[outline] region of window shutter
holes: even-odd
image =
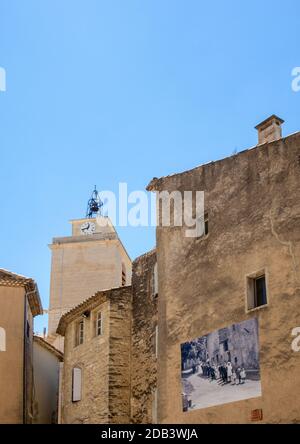
[[[74,402],[79,401],[81,400],[82,384],[82,370],[79,368],[73,368],[73,381],[72,400]]]
[[[6,350],[6,334],[5,330],[1,327],[0,328],[0,352],[5,352]]]

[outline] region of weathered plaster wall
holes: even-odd
[[[33,375],[33,322],[34,322],[28,299],[26,297],[26,304],[25,331],[24,335],[25,339],[24,344],[25,342],[25,401],[26,405],[25,410],[25,423],[30,424],[33,422],[34,414],[34,389],[33,382],[34,384]]]
[[[205,190],[205,208],[209,215],[209,235],[201,239],[189,239],[184,236],[184,228],[157,228],[157,242],[159,293],[159,421],[167,423],[250,423],[251,410],[262,408],[265,422],[300,422],[300,399],[294,395],[300,384],[300,354],[291,350],[291,333],[293,328],[300,325],[300,191],[300,132],[289,137],[189,171],[159,180],[156,185],[159,190]],[[197,411],[182,413],[180,370],[180,344],[218,329],[240,322],[256,315],[259,321],[260,361],[262,385],[262,397]],[[248,314],[245,309],[246,291],[246,276],[264,268],[267,274],[268,306]]]
[[[24,337],[24,309],[25,293],[23,287],[16,287],[0,286],[0,326],[5,329],[6,335],[6,351],[0,352],[0,413],[0,424],[7,423],[14,424],[23,423],[23,379]]]
[[[60,365],[60,361],[57,357],[38,342],[38,340],[34,339],[33,344],[33,364],[34,370],[35,404],[34,424],[52,424],[57,423],[58,419],[59,379]]]

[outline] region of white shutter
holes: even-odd
[[[82,370],[79,368],[73,368],[73,378],[72,397],[72,401],[74,402],[79,401],[81,400],[82,386]]]
[[[6,350],[6,334],[5,330],[1,327],[0,328],[0,352],[5,352]]]

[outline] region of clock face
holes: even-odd
[[[93,234],[95,231],[95,224],[92,222],[85,222],[81,225],[80,230],[82,234],[84,234],[88,235],[89,234]]]

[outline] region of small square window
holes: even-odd
[[[261,307],[267,305],[267,297],[266,278],[265,273],[258,273],[258,274],[247,277],[247,309],[250,310]]]

